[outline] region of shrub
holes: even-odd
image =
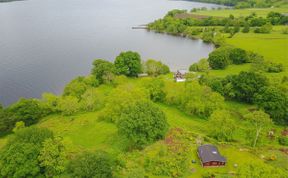
[[[18,102],[11,105],[7,110],[7,112],[13,113],[13,114],[17,119],[15,120],[25,122],[25,126],[26,124],[28,126],[38,122],[40,118],[46,115],[47,115],[47,110],[41,106],[40,102],[38,100],[34,99],[27,99],[21,98]],[[13,126],[15,124],[14,122]]]
[[[278,140],[280,142],[278,143],[284,146],[288,146],[288,137],[286,136],[280,136]]]
[[[147,81],[145,85],[145,88],[147,88],[149,92],[150,96],[150,99],[155,102],[163,102],[165,99],[166,94],[165,93],[163,90],[165,86],[165,83],[160,79],[153,79],[148,81]]]
[[[232,141],[235,132],[236,126],[236,124],[230,112],[225,110],[217,110],[212,113],[209,119],[209,126],[210,124],[209,130],[211,135],[219,141]]]
[[[116,70],[114,64],[108,61],[100,59],[98,59],[93,62],[93,64],[92,75],[101,83],[99,84],[106,83],[111,83],[113,81]]]
[[[272,31],[273,27],[271,24],[266,24],[260,27],[258,27],[253,31],[256,33],[270,33]]]
[[[113,163],[110,157],[107,153],[103,152],[99,152],[91,153],[86,152],[77,156],[71,162],[68,168],[69,173],[74,177],[78,177],[87,178],[91,177],[96,178],[111,178],[113,177],[112,170]]]
[[[229,62],[229,53],[230,47],[223,47],[219,48],[210,53],[209,56],[208,60],[209,64],[212,69],[224,69],[228,66]]]
[[[80,110],[80,105],[78,101],[78,98],[71,96],[67,96],[60,98],[58,106],[59,110],[61,111],[63,115],[67,115],[68,116],[74,114]]]
[[[231,50],[229,56],[230,60],[235,64],[242,64],[247,62],[248,60],[248,56],[245,50],[239,48],[235,48]]]
[[[152,59],[147,60],[144,64],[144,71],[148,73],[148,75],[152,76],[156,76],[169,73],[170,71],[169,67],[168,66],[164,64],[159,61],[156,61]]]
[[[84,77],[81,76],[74,79],[69,83],[65,86],[63,95],[66,96],[70,96],[77,97],[79,99],[81,98],[81,94],[82,96],[88,88],[96,87],[99,84],[95,77],[90,76]]]
[[[165,90],[167,95],[166,96],[166,100],[167,104],[172,104],[177,106],[186,113],[190,115],[196,115],[203,118],[206,118],[210,116],[214,110],[221,109],[223,108],[224,104],[224,99],[219,93],[213,92],[210,87],[205,86],[201,86],[197,81],[193,81],[190,83],[186,83],[186,85],[184,86],[179,86],[177,83],[173,85],[167,85],[168,89]],[[175,90],[172,89],[175,88]],[[174,91],[177,90],[177,92]]]
[[[209,61],[208,63],[207,59],[204,58],[202,59],[197,63],[192,64],[189,68],[189,71],[200,72],[204,72],[209,70]]]

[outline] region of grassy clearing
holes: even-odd
[[[95,150],[99,149],[104,150],[111,152],[119,151],[122,149],[121,144],[122,139],[118,139],[116,126],[114,124],[101,121],[98,120],[98,112],[89,113],[81,114],[74,116],[66,117],[59,115],[51,116],[46,118],[40,122],[37,126],[51,129],[55,134],[55,135],[63,137],[63,139],[68,147],[68,152],[75,152],[87,150]]]
[[[266,60],[270,60],[274,62],[278,62],[282,63],[287,66],[288,58],[288,35],[284,34],[280,34],[279,32],[273,32],[275,33],[268,34],[242,33],[238,33],[232,38],[227,38],[227,43],[237,47],[239,47],[249,51],[253,51],[262,55],[263,55]]]
[[[246,16],[251,15],[249,14],[255,13],[258,15],[256,16],[265,17],[269,12],[274,11],[272,12],[288,13],[288,9],[286,8],[252,8],[250,9],[225,9],[217,10],[205,11],[201,11],[193,12],[193,14],[210,16],[223,17],[227,17],[231,14],[237,17]]]

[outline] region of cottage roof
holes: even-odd
[[[221,155],[218,150],[216,146],[208,144],[200,146],[198,148],[198,153],[201,160],[203,164],[204,163],[212,161],[226,162],[226,158]]]

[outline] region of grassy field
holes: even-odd
[[[236,17],[247,16],[253,13],[255,13],[258,15],[256,16],[265,17],[269,12],[274,11],[272,12],[288,13],[288,9],[286,8],[253,8],[249,9],[227,9],[215,10],[207,11],[209,10],[193,12],[193,14],[202,15],[212,16],[221,17],[229,17],[230,14],[234,15]]]

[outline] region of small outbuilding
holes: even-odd
[[[203,167],[216,167],[225,166],[226,164],[226,158],[221,155],[218,150],[216,146],[210,144],[206,144],[198,147],[198,155],[200,159],[201,163]]]
[[[182,82],[186,81],[185,75],[189,72],[186,70],[176,70],[178,71],[174,73],[174,78],[176,82]]]

